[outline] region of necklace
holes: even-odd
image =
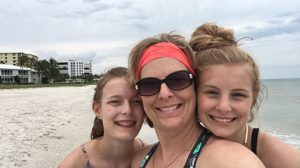
[[[179,154],[170,162],[165,166],[162,167],[167,168],[170,166],[183,154],[186,150],[184,150]],[[152,162],[154,163],[152,163],[153,167],[154,167],[155,160],[154,162],[155,158],[155,154],[154,154]]]
[[[176,157],[173,157],[175,158],[171,160],[173,161],[170,161],[165,167],[163,163],[163,168],[167,168],[170,167],[174,162],[175,164],[175,161],[187,151],[192,144],[194,142],[189,142],[191,143],[186,144],[185,149],[184,147],[184,151],[183,149]],[[152,162],[153,162],[152,164],[154,168],[154,166],[155,160],[154,162],[155,158],[157,152],[156,152],[155,152],[153,156]],[[158,145],[156,150],[157,151],[158,151]]]
[[[248,125],[246,123],[245,131],[244,144],[242,145],[246,146],[248,138]]]

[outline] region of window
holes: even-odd
[[[19,75],[28,75],[28,71],[23,70],[19,70]]]
[[[12,75],[12,70],[1,70],[2,75],[6,75],[7,76]]]

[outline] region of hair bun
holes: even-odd
[[[196,29],[193,33],[191,38],[190,43],[191,46],[194,51],[199,51],[208,49],[213,48],[218,48],[218,47],[235,45],[237,44],[236,39],[235,39],[233,30],[218,26],[216,24],[210,23],[205,23]]]

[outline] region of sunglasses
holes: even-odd
[[[185,70],[180,70],[182,71],[177,71],[172,73],[168,75],[165,79],[161,80],[157,78],[151,77],[144,78],[138,81],[135,86],[137,91],[140,96],[151,96],[159,92],[161,87],[161,84],[164,83],[168,86],[169,89],[174,90],[180,90],[184,89],[188,87],[192,84],[193,80],[193,76],[190,72]]]

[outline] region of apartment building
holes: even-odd
[[[12,65],[4,64],[0,64],[0,83],[17,83],[17,81],[15,81],[17,75],[20,82],[21,83],[38,83],[38,77],[36,73],[33,69],[22,67]]]
[[[25,55],[29,57],[30,58],[35,58],[33,59],[38,60],[38,57],[35,55],[30,53],[20,52],[0,52],[0,64],[1,64],[17,65],[19,57]]]
[[[92,74],[92,65],[91,61],[73,60],[68,60],[70,61],[66,61],[58,62],[59,69],[61,74],[65,74],[66,75],[68,74],[70,78],[73,77],[82,76],[84,74]]]

